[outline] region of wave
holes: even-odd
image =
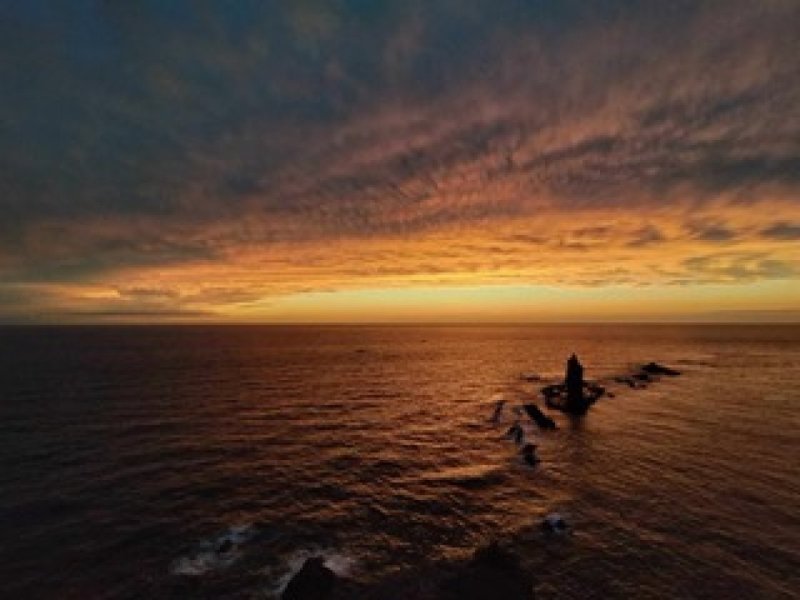
[[[194,576],[200,576],[212,571],[227,568],[237,561],[242,555],[242,546],[257,536],[260,530],[253,524],[232,525],[225,531],[210,538],[203,540],[192,550],[187,554],[178,558],[172,563],[170,571],[175,575]]]

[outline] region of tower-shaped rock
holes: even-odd
[[[568,411],[581,412],[586,409],[586,403],[583,392],[583,367],[574,353],[568,358],[566,369],[565,384],[567,392],[567,398],[566,407]]]

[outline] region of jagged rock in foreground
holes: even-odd
[[[301,569],[293,576],[282,595],[280,600],[325,600],[331,597],[336,583],[337,577],[333,571],[324,565],[323,559],[319,557],[314,557],[306,560]]]
[[[533,578],[523,569],[517,556],[509,551],[502,549],[496,542],[476,551],[471,561],[453,577],[443,583],[440,598],[444,600],[534,600]]]
[[[516,554],[500,547],[496,542],[475,551],[471,560],[461,563],[439,562],[417,569],[396,574],[372,584],[362,584],[346,579],[337,581],[336,590],[330,600],[534,600],[534,578],[525,570]]]

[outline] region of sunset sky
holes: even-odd
[[[648,1],[618,0],[341,0],[337,1],[23,0],[0,3],[0,322],[118,322],[206,321],[263,322],[375,321],[800,320],[800,3],[795,0]]]

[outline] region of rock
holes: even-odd
[[[573,409],[582,405],[584,401],[583,394],[583,367],[574,353],[570,357],[567,362],[565,378],[565,384],[567,392],[567,409]]]
[[[292,578],[281,596],[281,600],[325,600],[331,596],[336,582],[336,575],[332,570],[325,566],[322,557],[314,557],[306,560],[302,567]]]
[[[536,454],[536,445],[529,443],[523,446],[521,453],[526,463],[531,466],[535,466],[539,462],[539,458]]]
[[[511,437],[517,445],[521,444],[524,438],[524,431],[517,421],[507,430],[506,437]]]
[[[533,579],[523,568],[517,556],[495,543],[476,550],[471,561],[458,573],[444,584],[444,598],[451,600],[534,600]]]
[[[556,398],[562,396],[565,392],[565,386],[561,384],[553,384],[542,387],[540,391],[546,399],[552,398]]]
[[[569,532],[570,528],[568,524],[560,514],[556,513],[550,513],[545,517],[541,523],[541,528],[548,533],[563,534]]]
[[[496,401],[494,410],[491,418],[490,419],[491,422],[496,423],[500,420],[501,415],[506,402],[504,399]]]
[[[586,397],[589,402],[594,402],[605,395],[607,395],[606,389],[602,386],[592,383],[588,382],[584,382],[584,387],[587,393]]]
[[[656,375],[677,376],[681,374],[680,371],[675,370],[655,362],[649,362],[641,367],[641,371],[649,374]]]
[[[638,382],[633,377],[627,376],[618,376],[614,378],[614,382],[625,384],[629,386],[630,388],[635,389],[645,387],[642,383]]]
[[[541,411],[535,404],[525,404],[523,406],[526,412],[533,421],[542,429],[551,430],[556,428],[555,422]]]

